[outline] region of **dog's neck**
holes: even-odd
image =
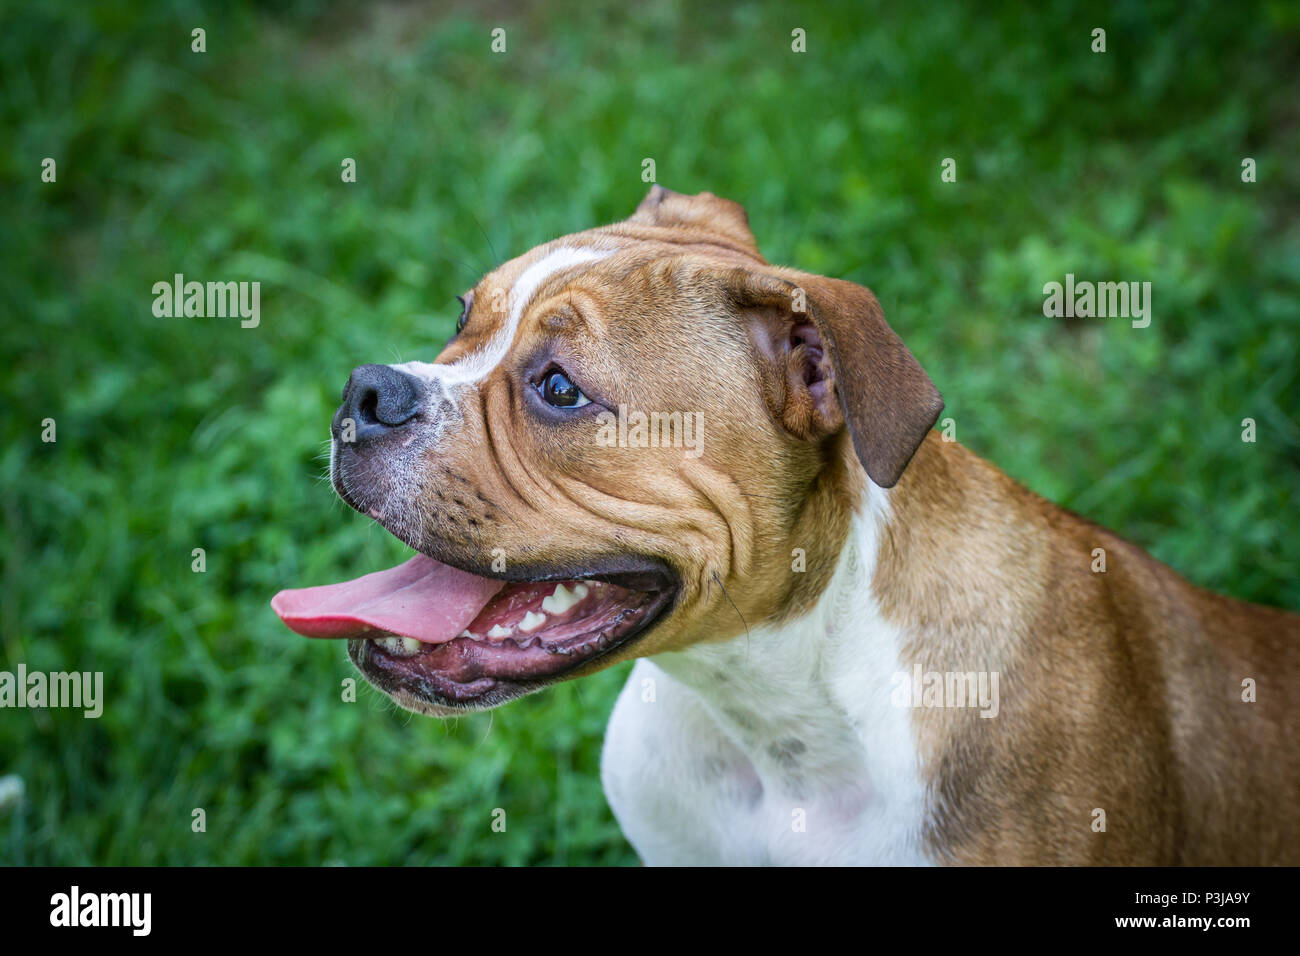
[[[726,642],[696,644],[684,651],[658,655],[652,660],[673,678],[693,689],[752,765],[765,789],[794,798],[815,797],[817,793],[835,793],[879,805],[904,803],[921,798],[913,784],[919,777],[907,710],[890,706],[891,679],[901,670],[901,634],[883,618],[873,597],[873,582],[885,530],[891,518],[890,493],[865,480],[830,579],[810,611],[781,624],[761,626]]]

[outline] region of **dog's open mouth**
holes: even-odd
[[[430,703],[454,705],[507,699],[577,668],[642,633],[666,607],[672,590],[667,581],[652,573],[540,581],[510,582],[468,573],[418,554],[400,566],[337,584],[281,591],[271,605],[288,627],[305,637],[348,638],[351,657],[380,689]]]

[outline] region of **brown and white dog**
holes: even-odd
[[[706,193],[689,197],[654,187],[629,220],[552,241],[494,270],[467,294],[458,333],[435,362],[356,368],[333,424],[332,481],[339,495],[420,552],[405,565],[344,584],[281,592],[272,605],[292,629],[311,636],[346,638],[355,666],[402,707],[439,716],[498,705],[551,684],[638,657],[608,727],[601,777],[616,817],[644,861],[652,863],[1300,864],[1300,616],[1203,592],[1134,546],[1029,492],[965,449],[932,432],[942,397],[862,286],[767,264],[738,205]],[[677,439],[695,421],[695,444]]]

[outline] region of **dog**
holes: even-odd
[[[271,603],[286,625],[305,636],[343,639],[363,676],[405,709],[440,717],[496,706],[549,685],[637,659],[607,726],[601,781],[622,830],[645,864],[1300,864],[1300,616],[1201,591],[1135,546],[1032,493],[933,428],[944,401],[864,286],[770,265],[760,253],[742,206],[707,193],[687,197],[655,186],[628,220],[553,240],[494,270],[465,295],[456,333],[436,360],[354,369],[332,424],[331,480],[338,495],[419,552],[405,564],[342,584],[283,591]],[[694,451],[682,435],[686,421],[697,422]]]

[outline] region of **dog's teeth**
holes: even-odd
[[[518,628],[524,632],[532,632],[544,624],[547,620],[546,614],[542,613],[536,613],[530,611],[525,616]]]
[[[553,593],[543,600],[542,609],[551,614],[562,614],[574,605],[581,599],[576,592],[584,586],[578,584],[572,592],[562,583],[555,588]]]
[[[590,591],[585,583],[578,583],[571,591],[563,584],[558,585],[552,594],[543,600],[542,609],[551,614],[562,614],[584,599]]]
[[[494,625],[491,630],[487,633],[487,636],[493,638],[502,638],[510,636],[512,632],[511,630],[500,625]]]
[[[542,601],[542,608],[546,613],[559,614],[568,608],[571,594],[563,584],[559,584],[552,593]]]
[[[465,628],[457,637],[471,638],[473,636],[469,630]]]
[[[418,653],[423,643],[415,639],[391,635],[381,638],[376,638],[372,641],[390,655],[398,657],[409,657]]]

